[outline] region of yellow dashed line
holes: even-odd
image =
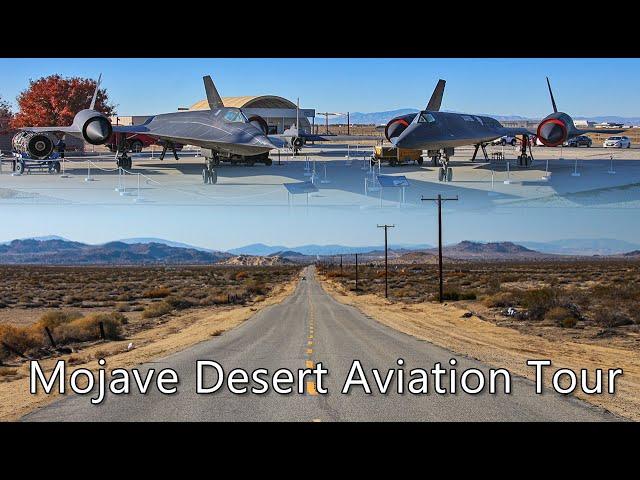
[[[316,390],[315,382],[311,381],[307,381],[306,383],[307,389],[308,394],[312,396],[317,396],[318,394]]]
[[[308,348],[306,351],[307,354],[310,355],[314,352],[313,351],[311,348]]]
[[[309,346],[313,345],[313,341],[311,340],[309,340],[308,343]]]
[[[311,369],[315,368],[314,367],[314,362],[310,360],[306,360],[305,362],[306,368]]]
[[[309,337],[309,339],[313,339],[313,335],[309,335],[308,339]]]
[[[313,419],[312,422],[314,423],[318,423],[322,422],[322,420],[317,418],[315,419]]]

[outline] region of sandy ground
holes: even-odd
[[[201,309],[170,317],[167,322],[155,328],[140,332],[122,341],[95,344],[84,348],[81,352],[41,361],[42,369],[50,369],[60,358],[76,368],[83,367],[96,371],[99,367],[96,359],[105,358],[109,369],[120,368],[129,368],[185,349],[195,344],[209,339],[237,326],[265,307],[279,303],[293,292],[298,281],[297,277],[287,284],[276,288],[272,294],[264,300],[248,306],[210,309]],[[14,421],[31,411],[54,401],[58,395],[29,395],[28,362],[17,368],[17,380],[0,383],[0,421]],[[1,367],[5,372],[15,368]],[[127,350],[129,343],[133,344],[133,349]]]
[[[390,327],[463,355],[473,358],[495,367],[507,368],[511,373],[534,379],[534,369],[525,365],[528,359],[550,359],[554,371],[559,368],[570,368],[576,372],[586,368],[592,374],[598,367],[605,371],[610,368],[623,368],[624,375],[618,379],[616,395],[587,395],[581,392],[575,395],[588,402],[630,419],[640,420],[640,361],[637,352],[614,345],[606,346],[551,339],[523,333],[511,328],[502,327],[475,317],[461,318],[468,310],[453,304],[440,305],[431,303],[413,304],[393,303],[375,295],[356,295],[331,280],[322,279],[322,286],[339,302],[356,307],[366,315]],[[552,372],[545,376],[545,385],[550,385]]]

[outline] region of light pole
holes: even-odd
[[[438,256],[439,280],[439,302],[442,303],[443,301],[443,278],[442,255],[442,201],[456,201],[459,199],[458,196],[449,198],[444,198],[441,194],[437,194],[437,198],[428,198],[422,197],[421,200],[424,201],[436,201],[438,206],[438,247],[439,251]]]
[[[384,228],[385,242],[385,298],[388,298],[388,229],[396,227],[393,225],[389,225],[385,224],[383,225],[377,225],[378,228]]]

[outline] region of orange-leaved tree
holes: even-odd
[[[96,87],[96,80],[78,77],[64,78],[59,75],[51,75],[34,80],[30,80],[29,88],[21,92],[17,99],[19,110],[14,116],[10,125],[15,128],[30,126],[66,126],[71,124],[76,113],[83,109],[89,108],[92,96]],[[106,89],[99,89],[94,109],[108,115],[114,114],[115,106],[109,103]]]

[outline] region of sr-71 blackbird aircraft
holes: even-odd
[[[439,166],[439,180],[451,181],[453,172],[449,165],[450,157],[454,155],[455,147],[470,145],[475,145],[475,151],[471,161],[475,160],[478,149],[482,149],[485,159],[488,160],[485,148],[488,143],[500,137],[522,135],[523,139],[519,161],[528,166],[532,158],[529,137],[535,134],[545,146],[554,147],[564,143],[567,139],[587,133],[618,133],[623,130],[604,129],[579,129],[575,127],[572,117],[565,113],[558,112],[548,77],[547,84],[553,109],[553,113],[544,118],[539,124],[536,133],[526,128],[516,128],[505,127],[496,119],[485,116],[445,112],[440,111],[446,80],[439,80],[425,110],[396,117],[389,121],[385,129],[385,137],[398,148],[414,149],[427,151],[435,166]]]
[[[171,148],[177,160],[176,143],[195,145],[202,148],[206,163],[203,173],[204,183],[217,183],[217,173],[215,168],[219,163],[221,155],[235,155],[250,158],[270,164],[269,151],[276,148],[266,135],[267,125],[265,120],[257,116],[249,118],[238,108],[225,107],[210,77],[206,75],[203,79],[210,110],[179,112],[155,115],[147,120],[144,124],[129,126],[113,126],[107,117],[94,109],[100,83],[99,79],[89,108],[76,113],[72,125],[63,127],[25,127],[21,129],[40,137],[27,142],[28,152],[32,158],[47,158],[53,150],[52,141],[42,133],[68,134],[80,138],[93,145],[100,145],[106,143],[113,133],[134,134],[144,134],[163,141],[162,160],[168,148]],[[132,162],[125,148],[121,145],[116,153],[118,167],[131,168]],[[118,136],[124,141],[125,135]]]
[[[42,160],[49,158],[54,148],[53,141],[45,133],[67,134],[80,138],[93,145],[105,144],[113,133],[122,133],[116,156],[118,167],[131,168],[132,162],[124,145],[126,134],[144,134],[163,142],[162,160],[169,147],[177,159],[175,144],[189,144],[201,147],[205,162],[202,176],[205,183],[217,183],[216,167],[222,156],[246,158],[251,163],[258,161],[270,165],[269,151],[278,147],[272,142],[279,143],[279,147],[290,145],[295,151],[307,141],[370,139],[362,136],[309,135],[298,130],[299,122],[281,135],[267,136],[268,128],[266,121],[258,115],[247,118],[240,108],[225,107],[210,76],[205,76],[203,80],[210,110],[167,113],[153,116],[143,124],[130,126],[113,126],[104,114],[94,109],[100,82],[99,77],[89,109],[78,111],[71,126],[23,127],[19,138],[21,147],[31,158]],[[397,147],[427,151],[435,166],[439,165],[439,180],[451,181],[453,172],[448,162],[458,146],[475,145],[474,160],[480,147],[487,160],[486,144],[505,135],[523,135],[520,161],[528,165],[532,158],[528,136],[535,133],[527,129],[503,127],[496,119],[486,116],[445,112],[440,111],[445,85],[444,79],[439,81],[425,110],[397,117],[389,121],[385,129],[386,138]],[[541,121],[536,132],[539,139],[547,146],[556,146],[575,136],[587,133],[618,133],[623,130],[577,129],[570,115],[558,111],[548,78],[547,83],[554,112]]]
[[[217,183],[216,167],[220,162],[220,157],[243,158],[247,163],[262,162],[270,166],[269,150],[290,146],[295,153],[307,141],[371,139],[376,137],[324,135],[312,135],[298,130],[299,123],[279,135],[267,136],[268,126],[265,120],[257,114],[247,118],[241,109],[225,106],[210,76],[204,76],[203,80],[210,110],[167,113],[153,116],[141,125],[125,126],[113,126],[104,114],[94,109],[100,82],[100,76],[89,108],[78,112],[71,126],[23,127],[21,137],[22,150],[35,160],[48,159],[54,148],[53,142],[45,133],[68,134],[81,139],[93,145],[105,144],[113,133],[119,133],[119,144],[116,152],[117,166],[130,169],[133,161],[127,154],[126,135],[143,134],[161,141],[164,148],[159,158],[163,160],[168,148],[178,160],[175,144],[187,144],[201,147],[205,162],[203,177],[204,183]]]

